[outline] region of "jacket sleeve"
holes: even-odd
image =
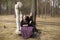
[[[23,21],[21,21],[21,27],[23,27]]]

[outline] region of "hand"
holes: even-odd
[[[28,22],[31,24],[32,22],[33,21]]]

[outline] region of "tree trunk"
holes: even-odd
[[[0,0],[0,15],[1,13],[1,4],[2,0]]]
[[[32,10],[33,16],[33,20],[35,23],[36,26],[36,20],[37,8],[37,0],[32,0]]]
[[[36,20],[37,8],[37,0],[34,0],[34,15],[33,15],[35,24],[36,26]]]

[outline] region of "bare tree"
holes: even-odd
[[[0,11],[1,9],[1,0],[0,2]],[[0,13],[1,15],[1,10]]]

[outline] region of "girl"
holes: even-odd
[[[20,2],[16,2],[15,6],[15,10],[16,20],[16,28],[17,26],[16,30],[16,34],[21,34],[20,29],[21,31],[21,25],[20,25],[22,18],[22,14],[20,10],[22,9],[20,8],[24,5]]]
[[[33,27],[29,26],[29,24],[28,20],[29,22],[28,18],[30,17],[26,16],[23,16],[23,20],[21,22],[21,31],[23,38],[28,38],[32,36],[33,32]]]

